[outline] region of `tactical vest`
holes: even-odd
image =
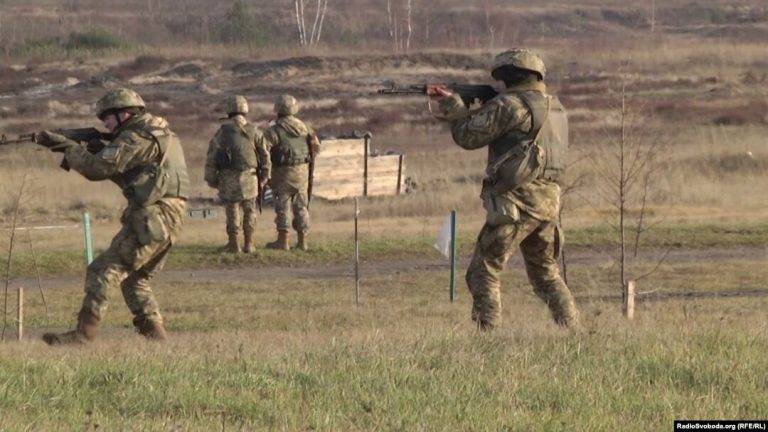
[[[258,167],[258,162],[254,146],[254,136],[257,134],[255,126],[248,124],[241,128],[233,124],[223,124],[220,130],[220,145],[216,157],[216,165],[218,169],[229,169],[239,171],[248,171]]]
[[[559,183],[564,173],[568,146],[568,126],[567,115],[563,106],[555,96],[548,96],[536,91],[527,91],[516,94],[529,109],[531,116],[531,130],[527,133],[513,131],[491,143],[489,147],[489,163],[487,174],[496,191],[503,192],[516,189],[538,178],[542,178]]]
[[[133,168],[122,175],[123,193],[133,208],[147,207],[166,197],[185,199],[189,197],[189,181],[185,159],[179,139],[174,133],[167,129],[156,128],[135,130],[140,136],[151,141],[158,146],[160,157],[159,161]]]
[[[278,136],[279,142],[270,149],[270,158],[273,165],[277,167],[301,165],[310,162],[310,157],[307,139],[307,135],[301,136],[294,136],[288,133],[283,127],[278,124],[273,128]]]

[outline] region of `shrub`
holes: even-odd
[[[240,0],[234,0],[232,7],[223,18],[222,20],[214,24],[211,29],[211,39],[217,42],[229,44],[245,44],[253,46],[262,46],[267,44],[269,39],[265,29],[268,23],[262,22],[249,12],[247,6]]]
[[[100,50],[117,49],[129,46],[123,39],[118,36],[113,34],[102,28],[95,28],[82,33],[78,32],[71,33],[68,40],[64,46],[67,51],[86,50]]]
[[[57,37],[52,37],[36,39],[28,39],[11,50],[12,55],[27,57],[52,57],[79,53],[85,51],[113,50],[129,48],[130,44],[118,36],[110,33],[106,30],[99,28],[95,28],[84,32],[74,32],[64,41]]]

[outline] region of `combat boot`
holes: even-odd
[[[151,340],[162,341],[167,340],[167,333],[163,325],[162,321],[141,317],[137,317],[132,320],[137,333]]]
[[[237,254],[241,252],[239,244],[239,237],[237,233],[228,233],[228,243],[224,246],[223,251],[230,253]]]
[[[243,252],[250,254],[251,253],[255,252],[254,231],[253,227],[245,227],[244,230],[244,241]]]
[[[307,231],[299,231],[297,232],[298,236],[298,241],[296,247],[297,248],[303,251],[307,251],[308,249],[307,236]]]
[[[96,338],[99,323],[100,319],[91,312],[82,308],[78,315],[78,321],[75,330],[62,333],[45,333],[42,338],[47,344],[52,345],[77,344],[83,344],[93,340]]]
[[[286,250],[290,250],[290,247],[288,239],[288,230],[278,230],[278,236],[276,241],[272,242],[266,244],[266,248],[271,249]]]

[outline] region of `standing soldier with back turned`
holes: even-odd
[[[250,111],[245,97],[238,95],[227,99],[225,103],[225,110],[228,116],[225,123],[221,126],[209,143],[204,178],[209,186],[218,189],[220,199],[224,202],[226,211],[226,230],[228,237],[227,251],[233,253],[245,252],[250,253],[255,250],[254,235],[256,221],[255,208],[257,204],[255,199],[269,179],[271,164],[263,136],[256,126],[248,122],[244,116]],[[242,250],[239,241],[239,233],[242,228],[244,243]]]
[[[504,82],[506,89],[472,114],[458,95],[452,95],[447,89],[440,89],[442,112],[450,123],[453,139],[461,147],[470,150],[488,146],[488,166],[481,193],[486,214],[486,221],[477,239],[473,256],[465,278],[473,298],[472,318],[482,330],[493,328],[501,322],[500,275],[508,258],[518,246],[522,252],[528,277],[536,293],[548,306],[556,323],[564,327],[579,328],[579,314],[570,291],[559,274],[557,260],[563,240],[557,220],[560,203],[560,181],[563,175],[568,141],[568,128],[565,110],[556,97],[548,95],[543,81],[546,73],[544,64],[540,57],[528,50],[514,49],[496,56],[491,75],[494,79]]]
[[[75,330],[64,333],[46,333],[42,338],[49,344],[81,343],[95,339],[98,326],[106,310],[110,291],[119,285],[125,301],[134,316],[133,323],[137,332],[150,339],[166,339],[166,333],[158,304],[149,285],[151,277],[161,269],[172,246],[180,234],[189,186],[186,164],[181,144],[164,119],[145,112],[145,103],[137,93],[127,89],[119,89],[108,92],[97,103],[97,115],[112,136],[112,140],[94,155],[85,147],[62,136],[48,131],[41,133],[37,142],[54,151],[63,152],[67,165],[91,181],[111,180],[121,188],[129,204],[121,216],[122,227],[106,250],[97,257],[86,269],[85,294]]]
[[[298,104],[295,98],[289,95],[283,95],[278,98],[274,107],[277,119],[265,132],[265,136],[270,145],[270,152],[273,169],[271,183],[275,201],[277,240],[267,244],[267,248],[290,250],[288,237],[289,223],[288,208],[292,208],[293,218],[292,226],[298,233],[297,249],[308,250],[307,237],[309,226],[309,217],[308,206],[310,197],[308,191],[310,176],[309,164],[317,153],[320,146],[318,138],[310,127],[295,116],[298,112]]]

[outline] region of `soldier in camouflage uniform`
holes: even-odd
[[[523,255],[528,276],[536,294],[547,304],[556,323],[566,327],[579,327],[579,314],[572,295],[560,275],[557,260],[563,239],[557,221],[560,203],[560,188],[558,184],[564,169],[564,159],[567,146],[567,121],[563,107],[555,97],[548,95],[543,81],[546,73],[543,61],[531,51],[519,49],[505,52],[496,57],[492,72],[494,78],[505,83],[507,89],[472,113],[458,95],[451,95],[447,89],[440,89],[441,110],[450,125],[454,141],[461,147],[470,150],[488,146],[489,152],[487,176],[484,180],[481,195],[486,213],[486,221],[477,239],[474,252],[466,274],[466,280],[473,299],[472,318],[482,330],[493,328],[501,322],[500,275],[508,258],[518,246]]]
[[[278,234],[277,241],[266,244],[268,248],[290,250],[288,238],[289,222],[288,209],[292,208],[293,216],[292,226],[298,233],[297,249],[308,250],[307,235],[309,229],[308,188],[309,162],[319,150],[319,141],[313,130],[305,123],[295,116],[298,112],[298,104],[295,98],[289,95],[283,95],[277,99],[274,108],[278,118],[265,132],[265,137],[269,143],[272,166],[271,186],[274,194],[276,216],[275,220]]]
[[[85,281],[85,294],[75,330],[60,334],[48,333],[42,337],[49,344],[82,343],[94,339],[99,324],[107,308],[109,292],[115,287],[120,287],[125,301],[134,316],[133,323],[137,332],[150,339],[163,340],[167,336],[157,302],[149,285],[150,280],[162,267],[181,230],[189,185],[185,160],[181,144],[164,119],[145,112],[145,103],[137,93],[127,89],[118,89],[109,92],[97,102],[97,114],[113,137],[98,153],[92,154],[87,148],[60,135],[46,131],[40,134],[38,142],[54,151],[63,152],[67,165],[91,181],[111,180],[121,188],[129,203],[121,217],[122,228],[113,239],[110,246],[88,266]]]
[[[238,237],[241,226],[244,234],[243,252],[250,253],[255,250],[254,235],[256,221],[255,198],[269,179],[271,164],[263,135],[255,125],[249,123],[245,117],[249,110],[247,102],[243,96],[237,95],[227,100],[224,106],[229,118],[219,129],[209,143],[204,179],[210,187],[218,189],[220,199],[224,202],[226,211],[226,229],[228,237],[227,251],[238,254],[241,250]]]

